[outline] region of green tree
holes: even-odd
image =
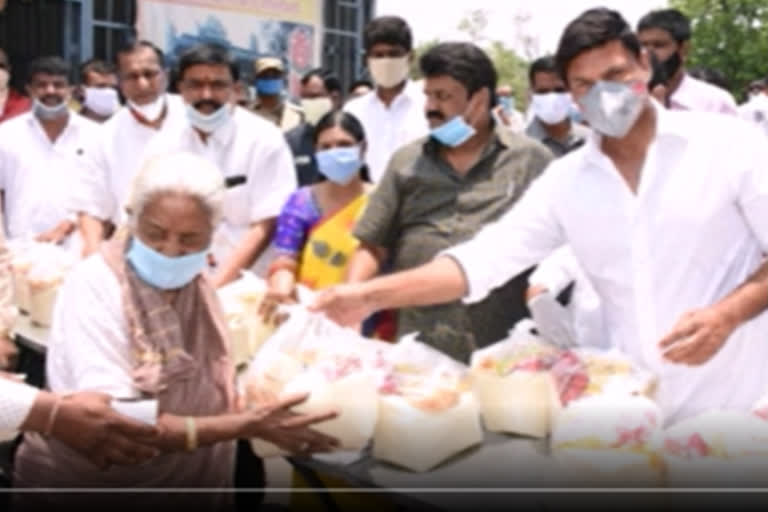
[[[501,41],[493,41],[486,50],[489,56],[493,62],[499,76],[499,85],[508,85],[512,88],[518,110],[524,111],[527,105],[528,77],[527,79],[529,63],[521,57],[513,50],[507,47]]]
[[[414,58],[411,64],[411,77],[415,80],[419,80],[423,78],[419,67],[419,61],[421,57],[429,50],[441,42],[437,39],[433,40],[427,41],[420,44],[414,49]]]
[[[768,65],[765,60],[768,55],[768,3],[754,0],[670,0],[670,6],[678,9],[691,18],[693,31],[691,52],[688,63],[688,68],[699,67],[715,69],[721,72],[729,79],[731,92],[739,98],[743,98],[745,87],[750,81],[765,77],[768,72]]]

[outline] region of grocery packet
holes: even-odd
[[[343,451],[356,451],[365,447],[372,437],[378,416],[378,385],[383,380],[386,364],[384,355],[391,345],[362,337],[355,331],[341,327],[322,315],[311,313],[301,306],[297,305],[283,308],[290,316],[264,343],[252,360],[241,380],[245,387],[246,406],[255,407],[289,394],[309,392],[310,396],[306,402],[295,407],[296,412],[309,414],[336,410],[339,414],[337,418],[317,425],[312,428],[339,439]],[[280,448],[263,440],[253,438],[251,442],[255,453],[263,458],[285,454]]]
[[[385,356],[387,364],[385,376],[379,388],[379,415],[373,442],[373,454],[375,458],[418,472],[428,471],[449,458],[483,441],[483,435],[479,417],[479,407],[471,389],[467,367],[439,351],[416,340],[416,335],[409,335],[401,339]]]
[[[14,281],[14,294],[16,305],[22,312],[27,313],[35,324],[44,327],[50,327],[53,315],[53,311],[60,287],[68,273],[77,261],[72,254],[56,244],[37,242],[25,239],[16,239],[8,242],[8,247],[12,256],[11,263]]]
[[[732,411],[714,410],[683,420],[665,430],[664,435],[664,455],[667,472],[667,484],[674,487],[724,486],[730,487],[765,486],[768,481],[768,422],[746,411]]]

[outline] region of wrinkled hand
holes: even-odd
[[[18,360],[18,349],[14,341],[7,337],[0,336],[0,370],[10,370],[16,367]]]
[[[106,469],[112,465],[129,465],[140,464],[153,457],[159,455],[159,451],[150,444],[155,441],[158,433],[155,427],[135,421],[119,414],[110,407],[111,397],[103,393],[89,392],[80,392],[63,398],[52,431],[52,437],[62,442],[85,457],[101,469]]]
[[[258,437],[274,444],[294,454],[302,454],[330,452],[337,448],[341,443],[336,439],[309,428],[313,425],[335,418],[338,414],[333,410],[315,414],[299,414],[292,412],[291,408],[302,403],[307,400],[309,393],[300,393],[281,399],[274,399],[263,402],[250,410],[251,418],[249,422],[250,437]]]
[[[309,308],[312,312],[322,312],[329,318],[344,327],[359,328],[365,319],[376,311],[366,299],[361,284],[346,284],[329,288],[319,293],[314,302]]]
[[[720,350],[737,326],[736,322],[728,315],[721,312],[714,308],[709,308],[685,313],[669,334],[664,337],[659,343],[664,359],[673,363],[697,366],[705,364]]]

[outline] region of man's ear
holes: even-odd
[[[679,50],[682,61],[685,62],[687,61],[690,52],[691,44],[690,46],[690,41],[684,41],[684,42],[680,44],[680,48]]]

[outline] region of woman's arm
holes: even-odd
[[[311,429],[312,425],[335,418],[338,413],[331,411],[308,415],[294,414],[290,409],[308,399],[309,394],[297,394],[243,412],[192,418],[163,413],[157,421],[160,432],[156,446],[162,450],[170,452],[181,451],[237,439],[260,438],[273,443],[293,453],[331,451],[339,445],[337,440]]]

